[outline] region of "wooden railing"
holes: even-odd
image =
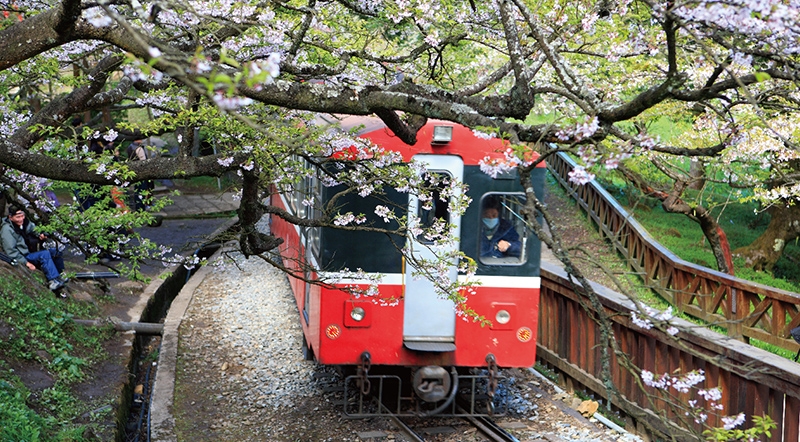
[[[728,336],[748,342],[753,338],[796,352],[800,347],[789,335],[790,330],[800,325],[800,295],[744,280],[682,260],[654,240],[603,188],[593,181],[585,185],[579,185],[569,182],[568,174],[576,164],[567,154],[560,153],[548,159],[548,166],[551,172],[598,226],[602,235],[613,243],[617,251],[626,258],[631,268],[642,276],[646,284],[655,290],[681,312],[727,329]]]
[[[744,427],[749,427],[753,416],[767,415],[778,424],[769,441],[798,442],[800,437],[800,364],[796,363],[677,318],[671,321],[680,330],[675,337],[654,329],[644,329],[631,323],[629,313],[636,307],[628,298],[597,284],[594,288],[613,332],[613,339],[636,368],[627,369],[612,352],[609,361],[613,383],[619,394],[611,396],[610,409],[618,408],[635,421],[661,433],[674,436],[676,440],[693,440],[688,428],[700,431],[702,427],[684,414],[689,400],[698,399],[696,390],[671,398],[662,396],[652,387],[641,388],[640,370],[648,370],[658,376],[665,373],[676,376],[698,369],[704,370],[705,380],[697,388],[708,389],[720,386],[722,397],[718,402],[722,407],[721,416],[734,416],[742,412],[748,417]],[[540,362],[562,373],[575,382],[603,398],[607,397],[606,383],[601,379],[602,353],[609,343],[603,341],[595,312],[584,307],[591,302],[566,277],[562,269],[551,264],[543,263],[540,302],[540,322],[537,341],[537,357]],[[721,428],[722,422],[712,414],[706,424]]]

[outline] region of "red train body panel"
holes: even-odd
[[[364,350],[371,354],[373,364],[384,365],[419,366],[429,365],[475,367],[485,366],[488,353],[494,355],[500,367],[529,367],[535,363],[535,333],[538,314],[538,289],[504,289],[501,301],[493,301],[500,289],[492,287],[479,287],[470,304],[477,312],[486,312],[486,317],[493,317],[498,305],[513,309],[512,317],[519,318],[506,325],[495,324],[483,327],[476,322],[461,320],[456,322],[455,340],[456,352],[426,353],[409,350],[403,345],[403,302],[396,306],[379,306],[368,300],[353,300],[349,294],[332,290],[320,290],[317,300],[312,297],[312,305],[321,305],[319,296],[327,300],[320,309],[319,323],[309,325],[309,333],[320,337],[316,353],[320,363],[338,365],[356,364]],[[354,304],[363,307],[372,321],[363,325],[349,320],[349,312]],[[380,287],[381,292],[400,295],[403,287],[385,285]],[[331,337],[325,333],[331,327],[336,327],[339,331]]]

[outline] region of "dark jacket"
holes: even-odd
[[[485,226],[482,226],[481,235],[481,244],[480,257],[519,257],[521,254],[521,243],[519,235],[510,222],[504,219],[500,219],[499,223],[491,239],[487,238],[485,230]],[[497,245],[500,240],[508,241],[511,244],[505,253],[499,251]]]
[[[18,263],[18,265],[25,265],[27,262],[26,255],[34,251],[38,250],[39,241],[38,237],[34,231],[36,225],[26,218],[21,228],[17,228],[8,217],[2,219],[2,225],[0,225],[0,238],[2,241],[2,248],[5,254]]]

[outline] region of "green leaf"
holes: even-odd
[[[220,54],[220,59],[219,59],[221,64],[226,64],[235,68],[239,68],[241,66],[240,65],[236,60],[232,58],[227,55],[227,50],[223,49]]]
[[[214,82],[207,79],[203,77],[199,77],[198,76],[197,81],[205,86],[209,95],[213,93],[214,87]]]
[[[763,72],[759,71],[754,73],[755,79],[756,77],[757,82],[762,82],[770,80],[772,78],[770,74]]]
[[[229,85],[233,85],[234,83],[230,76],[227,76],[229,75],[222,73],[224,74],[218,74],[213,77],[213,81],[216,83],[221,83]]]

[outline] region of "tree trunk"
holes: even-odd
[[[704,162],[700,159],[693,156],[690,160],[690,167],[689,171],[690,181],[688,185],[689,189],[699,190],[703,188],[706,182],[705,175],[705,166]]]
[[[666,198],[662,200],[662,205],[667,212],[682,213],[694,220],[699,224],[705,236],[708,241],[717,262],[718,270],[727,274],[734,275],[734,270],[731,251],[726,235],[709,211],[702,206],[692,206],[679,198],[682,191],[682,186],[676,186]]]
[[[734,254],[744,257],[746,265],[758,271],[770,271],[781,256],[787,243],[800,235],[800,206],[796,205],[788,206],[780,204],[771,206],[767,211],[772,217],[766,230],[755,240],[750,245],[735,250]]]
[[[259,191],[259,178],[257,172],[253,170],[249,171],[243,170],[242,196],[238,212],[240,227],[240,247],[242,252],[246,258],[252,255],[258,255],[273,249],[283,243],[282,239],[269,234],[262,233],[256,230],[255,226],[264,214],[265,210],[260,202],[262,198]]]
[[[692,206],[680,198],[688,184],[686,181],[676,179],[672,189],[669,193],[655,189],[636,173],[624,167],[618,169],[638,188],[647,195],[661,200],[663,208],[668,212],[684,214],[699,224],[706,238],[709,242],[717,263],[718,270],[734,276],[734,270],[730,246],[726,235],[709,211],[702,206]]]

